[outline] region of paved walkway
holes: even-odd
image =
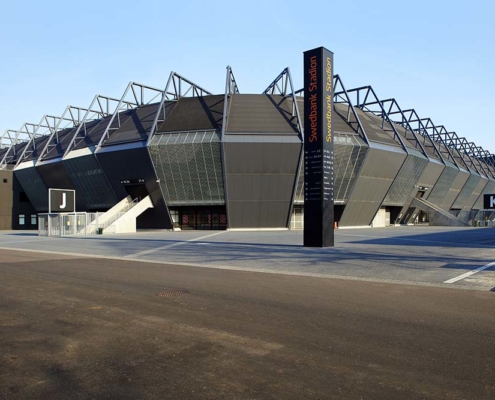
[[[179,232],[157,231],[140,232],[136,234],[120,235],[54,238],[38,237],[35,232],[0,231],[0,248],[32,250],[162,263],[300,275],[329,277],[384,282],[398,282],[491,290],[495,285],[495,266],[489,265],[495,261],[495,229],[482,228],[392,227],[387,228],[337,230],[336,235],[336,244],[334,248],[303,248],[301,231],[185,231]]]

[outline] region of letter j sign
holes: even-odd
[[[75,191],[67,189],[49,189],[49,213],[66,213],[75,212]]]

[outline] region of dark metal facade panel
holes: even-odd
[[[104,118],[97,120],[91,121],[85,124],[81,129],[76,140],[77,145],[72,149],[80,149],[98,145],[101,138],[111,120],[112,116],[111,115]],[[125,121],[126,119],[130,117],[131,111],[127,111],[120,114],[121,121]],[[112,127],[116,128],[118,124],[116,120],[112,125]]]
[[[96,158],[93,154],[66,159],[62,161],[76,187],[76,193],[78,197],[81,197],[88,210],[93,211],[102,211],[107,210],[114,206],[117,202],[117,198],[110,184]]]
[[[484,194],[491,194],[495,193],[495,180],[491,179],[487,184],[478,198],[474,204],[472,208],[476,210],[479,210],[483,209],[483,202]]]
[[[477,174],[471,174],[468,178],[464,186],[458,195],[451,207],[453,209],[462,209],[469,198],[471,196],[481,180],[481,176]]]
[[[469,172],[459,171],[452,185],[449,189],[445,197],[440,206],[441,208],[446,210],[450,210],[455,200],[463,188],[470,176]]]
[[[157,129],[157,133],[168,132],[195,131],[204,130],[217,130],[221,128],[223,117],[224,99],[224,95],[211,95],[213,96],[195,97],[188,98],[184,97],[179,99],[171,111],[167,115],[165,120]]]
[[[46,184],[47,188],[77,190],[62,160],[58,161],[42,164],[35,167],[39,172]],[[76,192],[76,211],[87,211],[88,209],[81,196]]]
[[[162,134],[154,136],[149,146],[149,152],[159,179],[163,196],[168,206],[191,205],[225,205],[220,132],[214,131],[201,131],[199,132],[190,132]]]
[[[357,134],[351,134],[337,133],[334,137],[334,184],[335,202],[344,203],[348,200],[356,178],[363,162],[365,158],[368,147],[362,139]],[[294,203],[297,204],[304,204],[304,173],[299,173],[299,175]]]
[[[34,167],[30,167],[28,168],[18,169],[14,171],[14,175],[15,175],[27,196],[37,212],[48,212],[48,188],[39,171]]]
[[[125,186],[121,181],[132,181],[143,179],[147,191],[152,201],[154,208],[149,209],[137,219],[137,228],[160,229],[171,229],[172,225],[167,208],[165,204],[155,171],[146,147],[141,147],[127,150],[98,152],[96,157],[111,185],[119,201],[126,197],[128,193]]]
[[[414,192],[418,181],[429,162],[426,158],[418,154],[409,154],[401,167],[399,172],[396,177],[383,202],[383,205],[390,206],[404,206],[407,202],[411,200],[411,196]]]
[[[422,149],[420,145],[417,140],[415,140],[416,135],[415,137],[414,133],[409,130],[398,124],[394,124],[394,126],[401,138],[405,146],[409,149],[413,149],[421,153],[422,153]]]
[[[271,134],[284,133],[297,133],[297,127],[294,122],[292,112],[292,104],[289,99],[279,95],[275,95],[237,94],[232,95],[230,104],[226,132],[231,133],[267,133]]]
[[[43,160],[48,160],[57,158],[63,156],[69,145],[75,132],[76,132],[77,128],[68,128],[62,130],[58,132],[58,140],[57,144],[53,143],[53,138],[51,144],[55,145],[54,147],[47,149],[47,151],[43,157]]]
[[[400,169],[406,157],[405,152],[400,152],[395,149],[388,151],[384,149],[369,148],[367,154],[339,223],[340,226],[365,226],[370,225]]]
[[[287,227],[288,219],[302,144],[294,141],[290,137],[285,144],[274,138],[275,142],[270,142],[270,137],[266,136],[263,142],[244,142],[234,141],[230,142],[228,137],[223,145],[225,153],[225,172],[226,178],[228,219],[230,228],[250,228]]]
[[[49,138],[49,135],[45,135],[35,139],[34,144],[33,146],[33,143],[29,143],[27,151],[23,160],[23,162],[27,161],[36,160],[40,155],[46,143]],[[1,155],[0,158],[1,160]]]
[[[474,189],[469,195],[463,207],[462,206],[463,210],[471,210],[473,207],[476,201],[480,196],[484,189],[487,185],[489,182],[488,178],[482,177],[480,177],[478,184]]]
[[[444,164],[430,160],[428,164],[419,179],[417,185],[426,188],[425,193],[423,197],[427,199],[432,191],[433,188],[440,177],[442,173],[445,168]]]
[[[442,173],[437,181],[435,185],[431,190],[427,198],[427,200],[437,206],[441,206],[442,202],[452,186],[457,176],[460,171],[455,166],[451,165],[446,165]]]
[[[140,107],[134,110],[126,120],[120,127],[119,129],[110,132],[110,138],[103,142],[103,146],[114,145],[114,144],[131,142],[143,140],[147,140],[151,128],[155,119],[159,104],[158,102]],[[165,105],[167,113],[171,111],[175,102],[167,102]],[[160,114],[159,119],[163,119],[163,108]]]
[[[416,132],[414,134],[417,138],[422,144],[425,151],[430,159],[434,159],[441,162],[441,160],[438,154],[435,150],[434,144],[430,139],[428,136],[423,136]]]
[[[27,141],[15,145],[15,148],[10,151],[6,159],[7,163],[15,165],[18,160],[19,159],[28,143]]]
[[[357,134],[356,130],[348,123],[346,119],[347,117],[349,108],[348,105],[340,103],[334,103],[334,117],[332,121],[333,129],[335,134],[341,133],[346,134]],[[304,115],[304,103],[303,98],[298,98],[297,102],[302,121],[301,121],[304,128],[304,118],[301,117]],[[352,122],[356,122],[351,112],[350,117]]]
[[[356,111],[365,131],[367,136],[370,141],[381,143],[396,147],[401,147],[401,145],[394,140],[392,129],[391,125],[387,122],[383,123],[384,129],[382,129],[382,119],[370,113],[362,111],[361,109],[356,108]]]

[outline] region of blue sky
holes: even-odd
[[[296,87],[302,86],[302,51],[323,45],[335,53],[335,72],[341,76],[347,88],[371,84],[381,99],[395,97],[402,108],[415,108],[421,117],[430,117],[434,122],[495,153],[492,122],[492,98],[495,88],[493,76],[495,61],[495,4],[492,0],[452,1],[332,1],[199,1],[171,2],[162,0],[120,1],[29,1],[3,2],[0,32],[0,131],[19,128],[25,122],[38,122],[44,114],[61,115],[67,105],[87,107],[96,93],[119,98],[130,80],[163,88],[171,69],[213,92],[224,92],[225,66],[231,65],[242,93],[260,93],[286,66],[290,66]]]

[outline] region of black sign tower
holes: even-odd
[[[334,246],[334,140],[332,120],[333,112],[333,53],[323,47],[304,52],[304,196],[304,247],[329,247]]]

